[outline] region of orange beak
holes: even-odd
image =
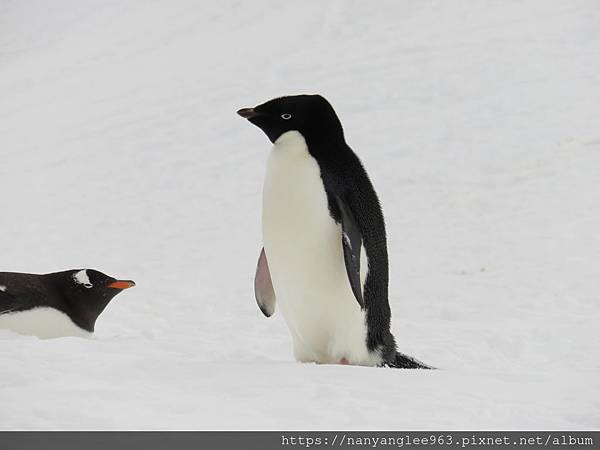
[[[108,285],[107,287],[122,290],[130,288],[136,286],[135,282],[128,280],[118,280]]]

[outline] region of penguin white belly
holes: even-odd
[[[365,316],[352,292],[347,274],[343,255],[341,226],[334,221],[329,213],[328,202],[318,163],[309,153],[304,137],[295,130],[284,134],[275,142],[269,158],[263,193],[263,241],[278,305],[293,336],[295,359],[305,362],[332,363],[346,362],[359,365],[377,365],[381,363],[380,352],[370,352],[366,345],[367,330]],[[366,274],[366,256],[363,260],[363,281]]]
[[[39,307],[30,310],[8,313],[0,315],[0,329],[6,329],[20,334],[34,336],[44,339],[73,336],[78,337],[90,337],[92,334],[76,325],[66,314],[53,308],[47,307]]]

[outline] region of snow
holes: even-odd
[[[100,318],[93,339],[67,338],[45,341],[0,330],[0,428],[5,429],[533,429],[591,429],[600,427],[600,305],[598,294],[600,275],[600,113],[600,5],[595,0],[472,2],[413,1],[361,2],[212,2],[180,1],[126,2],[98,0],[29,1],[5,2],[0,6],[0,101],[1,270],[42,273],[90,266],[120,279],[135,279],[138,287],[115,299]],[[254,303],[252,282],[260,247],[261,191],[269,145],[264,135],[234,113],[279,95],[317,92],[329,98],[340,116],[349,143],[361,157],[381,197],[388,226],[394,335],[401,351],[440,368],[433,372],[299,364],[292,360],[291,338],[279,313],[266,320]]]

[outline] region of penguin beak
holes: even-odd
[[[135,282],[134,282],[130,280],[118,280],[114,282],[113,282],[106,287],[122,290],[134,287],[136,286]]]
[[[260,114],[253,109],[255,108],[244,108],[237,111],[237,114],[246,119],[250,119]]]

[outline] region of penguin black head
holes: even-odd
[[[124,290],[136,286],[132,280],[118,280],[94,269],[81,269],[51,274],[54,286],[62,295],[69,309],[69,314],[76,324],[92,333],[97,318],[115,296]]]
[[[344,141],[342,126],[333,108],[325,98],[319,95],[298,95],[277,98],[252,108],[244,108],[237,111],[239,115],[245,118],[265,132],[271,142],[275,143],[280,136],[289,131],[297,131],[302,134],[310,146],[311,142],[324,141]]]

